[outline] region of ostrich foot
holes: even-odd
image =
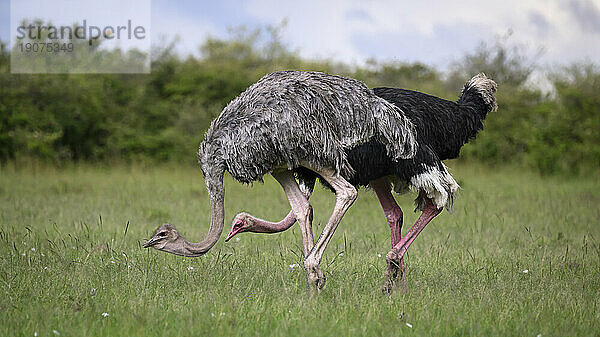
[[[317,267],[317,269],[316,270],[312,270],[307,272],[307,286],[309,289],[312,295],[318,294],[323,288],[325,284],[326,279],[322,271]]]
[[[386,259],[387,265],[385,274],[384,279],[384,283],[382,287],[382,292],[390,294],[400,285],[404,286],[406,283],[406,277],[404,267],[403,259],[398,257],[398,254],[392,250],[387,254]]]
[[[314,294],[320,292],[323,288],[325,284],[326,279],[323,273],[318,264],[311,263],[306,259],[304,263],[307,273],[307,285],[313,295]]]

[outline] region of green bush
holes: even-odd
[[[263,30],[234,29],[231,39],[208,38],[201,47],[202,56],[181,59],[168,52],[174,48],[172,44],[156,48],[150,75],[101,74],[97,75],[22,75],[9,73],[9,53],[3,43],[0,59],[0,162],[29,158],[59,164],[72,161],[119,162],[145,161],[195,163],[197,147],[210,123],[228,102],[265,74],[276,70],[287,69],[317,70],[354,77],[371,86],[389,86],[415,89],[453,100],[457,99],[462,86],[472,75],[483,71],[498,82],[498,111],[488,116],[485,129],[476,139],[464,147],[461,157],[494,165],[507,163],[535,168],[542,173],[579,174],[598,171],[600,164],[600,73],[594,65],[573,65],[553,73],[554,92],[546,94],[524,83],[535,68],[522,51],[501,41],[491,46],[483,45],[452,66],[446,74],[421,63],[383,62],[370,61],[363,67],[353,67],[325,60],[317,61],[304,60],[282,43],[280,37],[281,26],[267,29],[269,34],[265,39]]]

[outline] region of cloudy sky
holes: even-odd
[[[190,0],[151,0],[151,34],[153,39],[180,37],[178,51],[183,54],[198,54],[198,47],[207,36],[228,37],[228,28],[244,25],[251,28],[275,25],[287,19],[287,26],[283,33],[284,43],[309,58],[328,58],[361,65],[368,58],[383,60],[418,61],[442,67],[471,51],[482,41],[492,44],[499,37],[511,34],[511,42],[526,45],[532,53],[544,50],[539,62],[545,64],[560,64],[588,60],[600,64],[600,0],[588,1],[564,0],[514,0],[492,1],[475,0],[457,1],[352,1],[332,0],[328,1],[306,0],[301,1],[241,0],[198,1]],[[0,39],[7,42],[10,38],[10,0],[0,0]],[[85,1],[73,1],[74,6]]]

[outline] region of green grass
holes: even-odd
[[[183,258],[139,247],[161,222],[171,222],[190,239],[200,242],[208,228],[210,206],[199,169],[172,167],[147,169],[74,167],[61,170],[50,168],[0,169],[0,336],[54,336],[53,329],[63,336],[215,336],[256,335],[362,336],[453,336],[476,335],[553,336],[600,335],[600,181],[598,176],[577,179],[545,178],[518,170],[452,165],[454,175],[462,186],[453,216],[445,212],[433,220],[410,248],[407,259],[408,288],[388,296],[380,292],[390,241],[388,227],[374,194],[365,190],[343,220],[321,263],[328,281],[322,294],[312,299],[306,289],[302,260],[301,236],[297,225],[280,235],[240,234],[239,241],[219,242],[205,257]],[[255,184],[254,189],[226,179],[226,232],[232,217],[241,210],[276,221],[290,210],[283,193],[273,179],[267,177],[265,184]],[[315,210],[315,236],[331,213],[334,197],[319,187],[311,200]],[[403,233],[417,219],[412,206],[413,196],[398,197],[405,214]]]

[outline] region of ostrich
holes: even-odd
[[[373,88],[374,93],[399,107],[416,127],[418,144],[429,147],[437,156],[439,160],[458,158],[460,148],[477,134],[483,127],[482,123],[488,112],[497,109],[495,98],[496,84],[483,74],[479,74],[466,83],[461,96],[457,102],[452,102],[411,90],[391,88]],[[391,233],[392,249],[398,244],[401,238],[401,229],[403,222],[403,213],[390,192],[392,185],[397,193],[407,192],[410,182],[394,176],[394,172],[389,172],[387,177],[372,180],[368,182],[369,187],[376,193],[388,222]],[[286,217],[278,222],[270,222],[253,216],[244,212],[238,214],[234,219],[226,242],[239,233],[247,232],[264,233],[276,233],[284,231],[291,227],[297,221],[292,210]],[[367,143],[346,151],[350,165],[355,169],[355,176],[349,182],[354,185],[366,184],[364,177],[378,176],[371,172],[379,160],[366,165],[363,156],[372,160],[386,155],[382,150],[381,144],[371,144]],[[386,257],[388,265],[384,290],[390,290],[395,284],[399,270],[403,281],[405,280],[404,266],[401,257],[396,265],[398,251],[393,249]],[[297,170],[296,174],[299,182],[300,189],[307,199],[311,196],[317,176],[306,170]],[[419,162],[419,152],[414,158],[402,160],[404,165],[413,165]],[[422,195],[417,198],[417,209],[422,209]],[[392,171],[395,163],[389,163],[386,169]],[[411,169],[407,171],[400,170],[410,177]],[[426,221],[430,214],[424,217],[419,223]],[[383,165],[390,159],[382,159]],[[448,205],[452,207],[452,198]],[[328,187],[326,181],[320,180]],[[453,198],[453,192],[448,197]]]
[[[426,224],[446,207],[451,208],[453,198],[458,186],[440,160],[458,155],[459,148],[480,129],[487,113],[495,108],[495,83],[480,74],[468,82],[457,104],[423,94],[384,88],[373,91],[360,82],[349,78],[314,72],[285,71],[268,74],[227,105],[218,118],[213,121],[199,150],[198,156],[209,194],[212,212],[209,232],[201,243],[190,243],[170,224],[160,225],[144,246],[183,256],[200,256],[209,251],[219,239],[224,225],[224,199],[223,176],[226,169],[234,179],[244,183],[260,180],[269,172],[281,185],[290,203],[293,213],[281,222],[288,227],[297,220],[301,228],[308,285],[317,292],[324,286],[325,278],[319,266],[322,255],[341,219],[357,197],[356,187],[369,185],[376,191],[392,228],[392,250],[387,255],[386,286],[389,290],[395,285],[403,254]],[[336,202],[332,213],[316,243],[312,235],[312,208],[308,201],[316,176],[336,193]],[[405,191],[410,185],[418,190],[417,208],[424,212],[404,238],[400,236],[402,214],[390,192],[392,187],[397,191]],[[409,116],[403,109],[385,100],[402,94],[406,95],[416,108]],[[283,224],[263,222],[266,227],[252,230],[268,232]],[[251,218],[244,214],[236,216],[237,220]],[[419,105],[422,100],[428,104]]]

